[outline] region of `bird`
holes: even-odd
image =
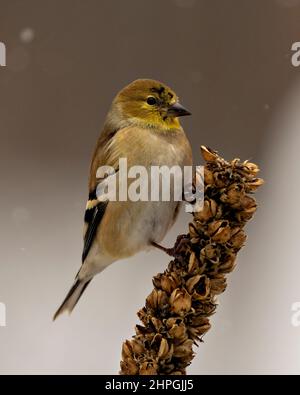
[[[128,200],[117,201],[103,200],[98,196],[97,190],[99,183],[104,180],[98,178],[97,171],[101,166],[111,166],[118,176],[118,164],[120,158],[126,158],[128,167],[138,165],[148,169],[152,166],[178,166],[183,167],[192,165],[192,151],[190,143],[180,123],[179,118],[191,114],[179,101],[178,97],[174,91],[162,82],[150,79],[137,79],[122,89],[114,98],[105,120],[104,125],[96,144],[90,167],[89,184],[89,193],[84,218],[82,263],[72,287],[53,317],[53,321],[62,313],[66,312],[71,313],[80,298],[95,275],[101,272],[108,266],[118,260],[130,257],[141,251],[156,247],[170,253],[170,250],[160,245],[164,237],[176,220],[182,201],[134,201]]]

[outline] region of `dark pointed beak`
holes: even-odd
[[[169,107],[167,112],[168,114],[168,116],[178,117],[190,115],[192,114],[179,103],[177,102]]]

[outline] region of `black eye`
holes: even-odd
[[[147,102],[149,105],[153,105],[157,103],[156,99],[154,97],[150,96],[147,98]]]

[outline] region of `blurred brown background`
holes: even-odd
[[[291,325],[291,304],[300,298],[298,256],[291,246],[280,256],[282,244],[297,245],[298,234],[291,232],[298,212],[286,216],[285,231],[280,232],[287,196],[292,189],[295,200],[298,192],[298,96],[297,83],[300,70],[291,65],[291,44],[300,40],[300,0],[151,0],[41,0],[0,0],[0,40],[7,46],[7,67],[0,67],[0,120],[1,228],[0,299],[7,307],[7,328],[0,327],[0,373],[117,373],[122,340],[131,335],[137,319],[135,315],[151,288],[151,277],[167,265],[167,257],[156,251],[139,255],[125,262],[118,262],[101,274],[91,285],[71,317],[63,317],[53,325],[50,317],[65,295],[80,264],[82,219],[87,195],[87,179],[90,156],[112,98],[124,85],[137,78],[154,78],[165,82],[179,94],[182,103],[194,114],[183,122],[194,149],[195,162],[199,162],[198,148],[201,143],[210,146],[229,158],[237,156],[259,162],[268,183],[260,194],[261,210],[249,228],[248,245],[240,255],[240,266],[232,276],[213,323],[213,327],[190,369],[190,373],[300,373],[299,329]],[[188,217],[184,213],[164,243],[171,244],[177,233],[185,231]],[[290,144],[282,157],[283,144]],[[293,110],[293,116],[286,115]]]

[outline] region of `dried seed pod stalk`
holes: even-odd
[[[143,375],[166,374],[185,374],[187,368],[194,356],[193,345],[202,341],[202,337],[210,328],[209,318],[216,310],[216,296],[226,289],[226,275],[234,269],[237,253],[244,244],[246,238],[244,227],[247,221],[251,219],[257,207],[256,201],[251,195],[264,181],[256,176],[259,170],[256,165],[247,161],[242,163],[238,159],[228,162],[223,159],[214,151],[202,146],[200,150],[206,163],[204,171],[204,205],[202,211],[193,214],[193,220],[189,227],[189,233],[179,237],[175,246],[176,258],[170,262],[167,269],[153,278],[154,289],[147,298],[145,306],[137,313],[143,325],[136,325],[136,335],[124,343],[122,349],[121,374]]]

